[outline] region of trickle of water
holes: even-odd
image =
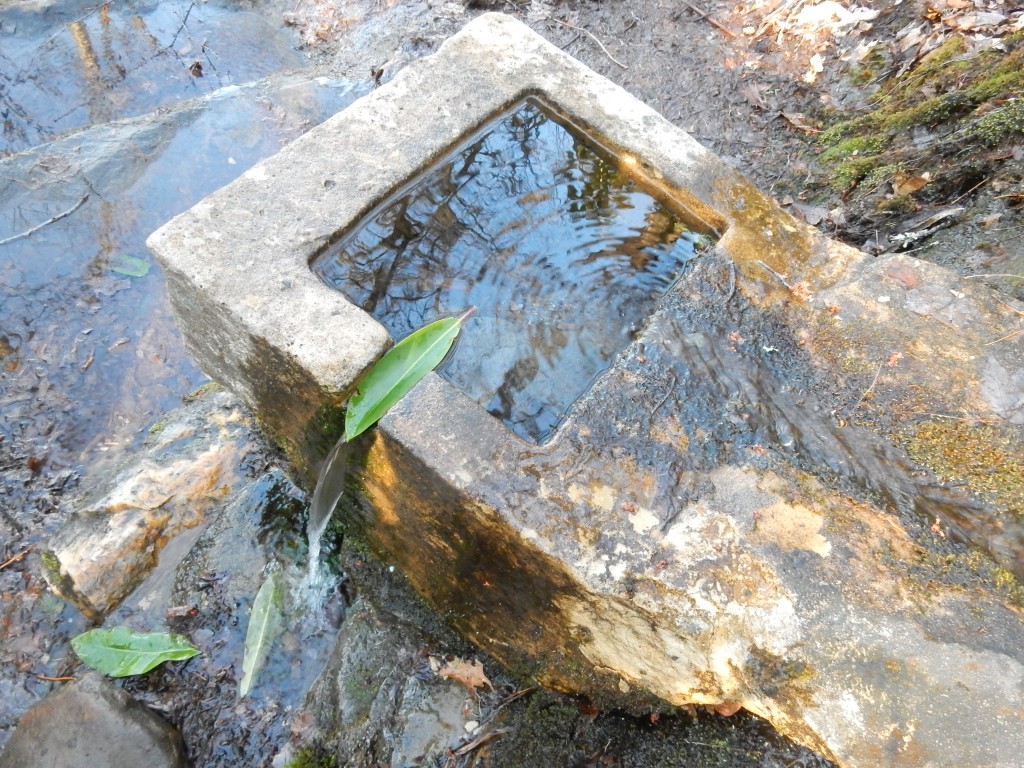
[[[310,505],[307,527],[307,535],[309,547],[309,562],[305,586],[307,592],[312,594],[328,585],[321,566],[322,538],[334,509],[343,495],[352,451],[352,443],[348,442],[342,437],[333,448],[325,460],[319,474]]]

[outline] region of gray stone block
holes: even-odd
[[[97,673],[89,672],[77,681],[50,695],[23,715],[12,737],[0,754],[0,768],[82,768],[86,766],[109,768],[181,768],[186,765],[180,735],[172,726]]]
[[[884,377],[891,405],[917,412],[932,402],[968,404],[982,416],[1011,412],[1010,399],[991,390],[1013,384],[1024,363],[1012,353],[979,350],[1002,334],[998,302],[982,290],[960,291],[952,330],[936,320],[949,308],[915,292],[914,282],[949,280],[938,267],[907,279],[902,263],[880,264],[792,219],[736,172],[649,108],[508,17],[489,13],[471,22],[440,49],[155,233],[148,242],[167,270],[171,296],[188,343],[201,367],[248,402],[308,478],[324,452],[314,447],[319,416],[341,401],[389,342],[378,323],[312,277],[309,262],[383,199],[496,115],[528,96],[537,96],[608,147],[624,171],[671,196],[722,235],[716,246],[667,293],[634,342],[576,403],[547,446],[528,445],[439,376],[429,375],[379,424],[370,446],[363,482],[365,535],[458,630],[509,666],[546,683],[640,711],[664,705],[703,705],[727,714],[742,706],[843,766],[1015,766],[1024,750],[1024,622],[983,574],[961,584],[945,579],[940,562],[891,513],[900,504],[926,515],[969,508],[964,497],[924,476],[887,441],[796,396],[855,365]],[[987,524],[1004,538],[990,549],[1013,568],[1020,541],[990,518]],[[841,491],[836,478],[862,489],[861,495]],[[916,362],[897,367],[899,349]],[[985,359],[999,353],[1002,374]]]

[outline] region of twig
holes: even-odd
[[[6,245],[10,243],[30,236],[36,232],[49,225],[72,214],[80,208],[89,198],[89,194],[86,194],[71,208],[25,231],[9,237],[0,241],[0,246]]]
[[[1020,335],[1024,333],[1024,329],[1019,329],[991,342],[987,342],[985,346],[993,345],[1010,339]]]
[[[537,687],[532,686],[530,687],[524,688],[514,692],[505,697],[497,706],[497,711],[509,704],[520,698],[533,692]]]
[[[582,36],[579,32],[574,37],[567,42],[558,46],[560,49],[565,50],[577,42]]]
[[[854,406],[850,409],[849,414],[852,415],[865,399],[873,390],[879,378],[885,363],[883,362],[879,364],[879,365],[875,375],[871,383],[861,396]]]
[[[997,303],[1014,313],[1024,318],[1024,312],[1002,301],[997,299]]]
[[[101,9],[99,6],[92,8],[83,15],[74,20],[63,25],[46,40],[35,48],[33,54],[30,65],[34,62],[37,54],[45,47],[49,45],[52,41],[73,24],[79,23],[87,19]]]
[[[52,676],[36,673],[32,673],[34,677],[41,680],[51,682],[65,682],[72,681],[76,679],[74,676]]]
[[[785,286],[788,290],[792,291],[794,290],[793,285],[789,283],[785,277],[772,268],[762,260],[758,259],[753,262],[766,270],[770,273]]]
[[[457,748],[453,751],[454,755],[461,757],[466,755],[488,742],[494,739],[499,738],[510,730],[502,727],[488,732],[482,733],[471,741]]]
[[[702,10],[686,0],[681,0],[682,3],[700,17],[731,39],[736,39],[736,34],[715,20]]]
[[[1011,278],[1024,279],[1024,275],[1020,275],[1011,273],[990,273],[986,274],[979,274],[965,275],[964,279],[985,278]]]
[[[989,181],[990,181],[990,178],[986,178],[972,187],[964,193],[950,202],[949,206],[955,205],[959,201]]]
[[[670,371],[670,375],[672,378],[672,382],[669,386],[665,394],[651,412],[651,416],[652,418],[673,393],[678,383],[678,380],[674,373]]]
[[[926,416],[936,418],[961,421],[969,423],[979,423],[988,425],[988,424],[992,423],[980,417],[964,417],[928,412],[915,412],[913,416]]]
[[[585,34],[593,40],[601,49],[608,58],[617,65],[624,69],[628,69],[628,66],[615,58],[608,50],[600,40],[590,32],[583,28],[547,15],[546,18],[557,23]]]
[[[730,285],[729,292],[725,300],[725,304],[727,304],[731,301],[735,294],[737,286],[737,278],[735,262],[731,260],[729,264],[730,278]]]
[[[33,548],[31,545],[21,552],[11,557],[0,565],[0,570],[2,570],[24,558]]]
[[[175,33],[171,41],[166,48],[172,49],[175,44],[178,37],[182,30],[186,28],[187,20],[191,12],[195,5],[195,2],[192,2],[184,15],[181,19],[181,23],[178,29]]]

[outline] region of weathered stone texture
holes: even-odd
[[[173,727],[97,673],[88,672],[83,677],[44,699],[22,717],[14,734],[0,753],[0,768],[82,768],[88,766],[108,768],[183,768],[186,764],[180,736]]]
[[[176,411],[156,425],[147,449],[111,475],[103,485],[85,498],[49,542],[43,557],[44,575],[55,592],[78,606],[88,615],[99,619],[116,607],[155,568],[162,548],[175,536],[206,521],[208,512],[222,504],[247,481],[242,462],[248,443],[236,437],[250,428],[250,420],[237,405],[237,401],[226,392],[210,392],[190,406]]]
[[[506,663],[556,686],[640,709],[660,701],[706,705],[726,714],[742,706],[844,766],[1015,766],[1024,752],[1024,623],[981,554],[953,554],[979,565],[969,579],[950,578],[942,558],[909,533],[938,515],[937,536],[971,533],[966,521],[987,521],[988,547],[1009,568],[1019,563],[1014,518],[991,513],[1011,510],[1015,486],[966,491],[942,482],[957,470],[913,455],[914,441],[898,435],[898,421],[930,409],[941,416],[985,418],[1014,440],[1020,438],[1021,352],[995,345],[1014,312],[981,288],[958,290],[947,272],[900,256],[874,262],[789,217],[733,170],[648,108],[510,19],[490,13],[477,19],[439,50],[154,234],[149,243],[164,264],[186,337],[201,364],[254,408],[304,472],[318,461],[307,438],[315,413],[338,402],[388,343],[379,325],[314,280],[307,266],[323,245],[474,129],[527,95],[539,97],[619,153],[622,168],[667,191],[723,235],[717,245],[669,292],[638,338],[575,406],[548,446],[528,446],[441,378],[429,375],[381,422],[370,448],[364,479],[366,535],[458,629]],[[1001,586],[1021,587],[1004,571]]]

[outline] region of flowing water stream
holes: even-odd
[[[353,443],[346,441],[343,436],[336,444],[326,458],[319,473],[316,486],[310,502],[306,532],[308,541],[308,569],[304,586],[311,596],[312,605],[317,603],[316,596],[326,584],[321,561],[322,540],[332,513],[345,492],[349,464],[353,450]]]

